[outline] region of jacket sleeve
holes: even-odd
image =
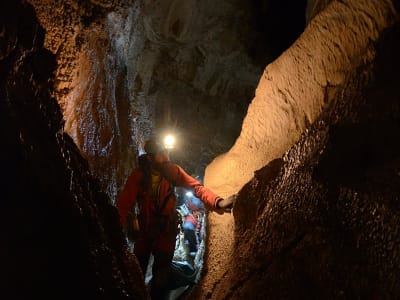
[[[205,187],[197,180],[186,173],[183,168],[173,163],[168,163],[166,169],[168,180],[172,181],[174,185],[192,190],[195,196],[201,200],[205,205],[209,209],[214,210],[216,207],[216,199],[221,198],[209,189]]]
[[[138,193],[141,178],[140,173],[135,169],[128,178],[122,191],[118,197],[116,205],[120,216],[120,223],[123,227],[126,222],[126,217],[129,211],[132,206],[136,201]]]

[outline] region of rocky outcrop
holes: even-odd
[[[38,24],[32,8],[23,1],[1,2],[0,69],[0,127],[2,178],[2,248],[1,296],[8,299],[44,298],[142,299],[148,297],[135,258],[128,254],[112,201],[134,162],[141,140],[153,134],[159,134],[166,124],[185,125],[179,136],[194,139],[193,147],[181,144],[181,148],[202,159],[200,165],[228,146],[239,132],[240,123],[261,70],[259,62],[272,59],[253,54],[255,41],[262,33],[252,35],[254,8],[247,3],[178,1],[147,2],[101,1],[31,1],[47,35]],[[190,296],[195,299],[399,298],[399,208],[400,137],[397,71],[400,67],[399,48],[398,1],[357,0],[353,1],[309,1],[309,26],[300,38],[275,61],[265,69],[242,127],[242,132],[231,150],[214,162],[207,170],[206,184],[223,196],[238,192],[233,216],[209,214],[207,251],[202,280]],[[172,156],[186,161],[177,150]],[[198,169],[188,163],[189,171]]]
[[[55,54],[58,64],[55,75],[55,96],[61,107],[65,124],[65,130],[73,139],[82,154],[88,161],[94,175],[99,179],[102,188],[114,199],[118,188],[123,184],[128,173],[134,165],[134,158],[137,153],[137,145],[136,140],[140,139],[139,127],[145,132],[149,130],[151,120],[148,115],[144,113],[143,123],[132,121],[137,118],[136,110],[145,111],[138,100],[131,103],[127,84],[132,78],[127,75],[127,60],[133,59],[132,49],[129,53],[124,49],[128,46],[121,45],[121,37],[125,42],[130,39],[134,27],[129,25],[133,23],[132,10],[126,11],[132,5],[132,1],[78,1],[74,0],[62,1],[42,1],[30,0],[41,23],[46,30],[45,41],[45,47]],[[140,43],[138,43],[135,49],[141,49]]]
[[[46,30],[45,46],[57,56],[58,66],[56,74],[56,98],[62,108],[66,131],[74,141],[109,195],[114,199],[135,163],[135,158],[144,140],[152,135],[160,137],[169,130],[176,135],[178,143],[171,157],[185,167],[190,174],[203,175],[205,166],[218,154],[227,150],[239,134],[241,123],[265,64],[271,61],[287,47],[303,29],[305,1],[297,1],[290,13],[285,12],[285,5],[264,1],[183,1],[178,0],[156,1],[47,1],[29,0],[35,7],[39,20]],[[280,36],[273,30],[282,20],[286,20]]]
[[[229,152],[215,160],[206,171],[206,183],[227,195],[240,191],[234,210],[233,218],[210,215],[209,220],[214,226],[209,235],[212,247],[206,263],[208,267],[204,280],[194,294],[196,298],[220,299],[367,298],[396,298],[400,292],[396,283],[399,279],[399,216],[398,212],[399,190],[399,93],[396,88],[397,72],[400,63],[397,54],[399,47],[398,3],[390,1],[334,1],[312,20],[302,36],[276,61],[267,67],[244,122],[241,135]]]
[[[57,67],[55,56],[43,47],[45,30],[38,24],[32,6],[20,1],[3,1],[0,5],[0,71],[0,116],[1,164],[3,174],[1,178],[1,264],[0,297],[4,299],[35,299],[39,298],[58,299],[146,299],[147,295],[140,270],[135,258],[129,254],[119,224],[119,217],[109,198],[101,189],[98,181],[92,176],[87,163],[70,137],[64,133],[62,115],[59,105],[52,96],[54,78],[52,74]]]
[[[280,57],[266,68],[257,88],[255,97],[250,105],[243,123],[241,134],[231,149],[208,166],[209,175],[206,181],[210,186],[226,196],[236,192],[253,177],[254,171],[264,166],[273,159],[281,156],[296,141],[307,126],[315,121],[323,109],[340,94],[351,77],[358,76],[359,68],[366,68],[373,63],[375,56],[375,43],[379,40],[386,29],[393,25],[396,15],[391,1],[357,1],[349,3],[345,1],[334,1],[310,22],[302,36]]]

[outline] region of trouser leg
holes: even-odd
[[[184,232],[185,241],[187,244],[190,253],[191,252],[196,252],[198,248],[196,236],[195,231],[192,229],[185,229]]]
[[[160,300],[165,299],[169,292],[168,288],[168,284],[171,276],[171,264],[173,256],[173,253],[157,252],[153,253],[154,257],[153,270],[152,268],[153,274],[153,278],[151,284],[151,296],[152,300]]]
[[[144,278],[146,278],[146,274],[147,268],[148,265],[151,252],[151,241],[147,241],[143,239],[140,239],[135,242],[134,249],[134,253],[136,256],[138,260],[143,273]]]

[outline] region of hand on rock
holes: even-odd
[[[227,213],[231,213],[231,211],[233,207],[234,202],[237,196],[236,195],[232,195],[227,198],[226,199],[222,198],[217,199],[216,205],[216,209],[215,211],[219,214]]]

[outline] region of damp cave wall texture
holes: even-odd
[[[205,183],[227,195],[238,191],[233,217],[210,215],[209,252],[206,271],[214,276],[205,276],[195,295],[212,299],[335,299],[340,298],[393,299],[399,296],[399,228],[400,224],[399,205],[400,170],[399,159],[400,146],[398,73],[399,61],[397,53],[399,49],[399,1],[332,1],[310,20],[304,32],[290,48],[266,68],[243,123],[241,134],[229,151],[216,159],[206,169]],[[243,176],[231,176],[238,173]]]
[[[52,95],[56,57],[43,46],[45,32],[38,22],[32,6],[22,1],[3,1],[0,5],[0,129],[1,152],[0,159],[2,169],[1,186],[1,245],[0,298],[8,299],[146,299],[147,295],[135,258],[127,252],[125,241],[119,226],[118,215],[107,194],[101,190],[99,181],[92,176],[87,162],[63,127],[64,123],[60,107]]]
[[[286,87],[296,101],[304,100],[302,91],[315,83],[321,62],[327,67],[325,74],[337,80],[315,84],[324,92],[309,93],[307,100],[323,103],[307,121],[301,121],[295,132],[275,130],[277,136],[290,136],[273,156],[262,143],[255,145],[263,157],[261,165],[231,173],[241,182],[228,191],[217,187],[221,183],[213,175],[213,166],[209,167],[206,183],[225,193],[240,190],[233,217],[210,215],[209,239],[204,278],[192,295],[195,299],[318,298],[397,298],[399,273],[399,174],[399,96],[397,81],[399,38],[397,1],[309,1],[307,13],[310,18],[305,32],[295,44],[264,71],[268,80],[259,80],[253,104],[275,82]],[[19,38],[2,44],[2,83],[2,141],[7,143],[2,156],[9,179],[2,181],[7,201],[3,205],[3,230],[18,220],[18,226],[3,234],[9,247],[2,251],[5,260],[4,291],[22,295],[61,293],[74,297],[82,287],[82,295],[115,299],[126,292],[128,297],[142,299],[146,294],[138,283],[134,260],[126,254],[109,195],[114,196],[134,162],[132,157],[142,138],[153,130],[152,125],[166,121],[156,113],[161,110],[152,94],[154,86],[136,75],[151,70],[153,59],[137,59],[137,53],[152,55],[153,44],[128,25],[144,8],[139,3],[98,1],[66,1],[47,6],[45,2],[31,0],[40,23],[47,31],[46,35],[9,30]],[[144,44],[145,51],[124,48],[119,28]],[[253,123],[255,133],[266,121],[251,122],[247,113],[237,145]],[[229,153],[223,156],[228,166],[241,156],[259,158],[237,150],[233,158]],[[54,97],[60,106],[48,95],[52,90],[48,77],[54,65],[56,69]],[[2,21],[13,22],[9,4],[2,3]],[[59,64],[57,68],[50,53],[41,49],[38,59],[35,53],[42,39]],[[21,20],[36,25],[36,18],[22,9]],[[128,69],[127,59],[150,63]],[[296,58],[299,66],[310,66],[305,72],[293,73]],[[257,67],[251,70],[252,85],[257,85]],[[230,146],[220,145],[204,161]],[[65,128],[78,147],[63,132],[61,112],[65,120]],[[266,110],[263,119],[273,119],[275,112]],[[256,58],[268,64],[273,54]],[[113,170],[110,166],[122,161],[122,169]],[[121,95],[135,101],[120,104]],[[88,160],[94,179],[79,151]],[[182,32],[177,22],[171,33]],[[165,66],[163,79],[172,75]],[[300,74],[303,86],[293,79]],[[289,80],[276,80],[285,73]],[[349,30],[354,38],[346,42]],[[80,113],[96,116],[79,118]],[[122,51],[121,57],[108,54]],[[135,86],[128,86],[126,76]],[[287,102],[288,109],[297,106]]]
[[[118,299],[125,296],[134,299],[145,299],[146,294],[138,278],[139,272],[134,259],[125,252],[125,247],[117,223],[118,219],[108,197],[117,184],[109,180],[114,174],[110,167],[118,158],[118,150],[110,153],[102,146],[109,143],[110,131],[117,136],[128,161],[121,164],[127,173],[133,164],[131,143],[140,141],[139,136],[129,133],[139,129],[145,133],[153,119],[146,113],[152,103],[141,106],[140,101],[133,104],[142,115],[139,121],[145,124],[130,127],[130,104],[121,104],[120,110],[129,115],[116,118],[125,131],[118,135],[107,117],[109,103],[102,98],[124,99],[124,77],[129,71],[118,65],[110,54],[109,37],[102,18],[108,16],[113,26],[121,25],[112,18],[126,17],[127,33],[135,7],[120,15],[107,15],[110,11],[127,8],[125,3],[115,1],[111,4],[98,1],[63,1],[59,2],[29,1],[35,8],[34,12],[25,1],[1,2],[2,24],[2,110],[2,160],[7,179],[2,181],[5,197],[2,221],[6,247],[2,249],[2,294],[10,299],[45,297],[69,298],[73,297],[106,298]],[[87,98],[70,101],[72,90],[76,89],[78,94],[94,81]],[[116,36],[113,51],[121,50],[121,40]],[[101,164],[103,157],[107,161],[106,172]],[[44,29],[38,26],[36,16]],[[271,59],[260,56],[259,60]],[[252,85],[256,77],[252,75]],[[120,175],[120,183],[125,179]]]
[[[55,94],[64,115],[66,132],[72,137],[106,191],[114,200],[135,163],[135,158],[143,140],[153,135],[159,136],[169,130],[177,135],[177,145],[172,155],[173,159],[184,166],[190,174],[203,175],[205,166],[217,155],[228,150],[239,134],[241,123],[265,65],[287,48],[304,29],[306,1],[220,1],[190,1],[174,0],[152,1],[54,1],[30,0],[36,11],[40,22],[46,31],[45,46],[56,55],[58,63],[55,86]],[[279,36],[276,32],[275,26],[284,27]],[[293,10],[286,11],[285,4],[290,4]],[[264,39],[271,42],[258,43]]]

